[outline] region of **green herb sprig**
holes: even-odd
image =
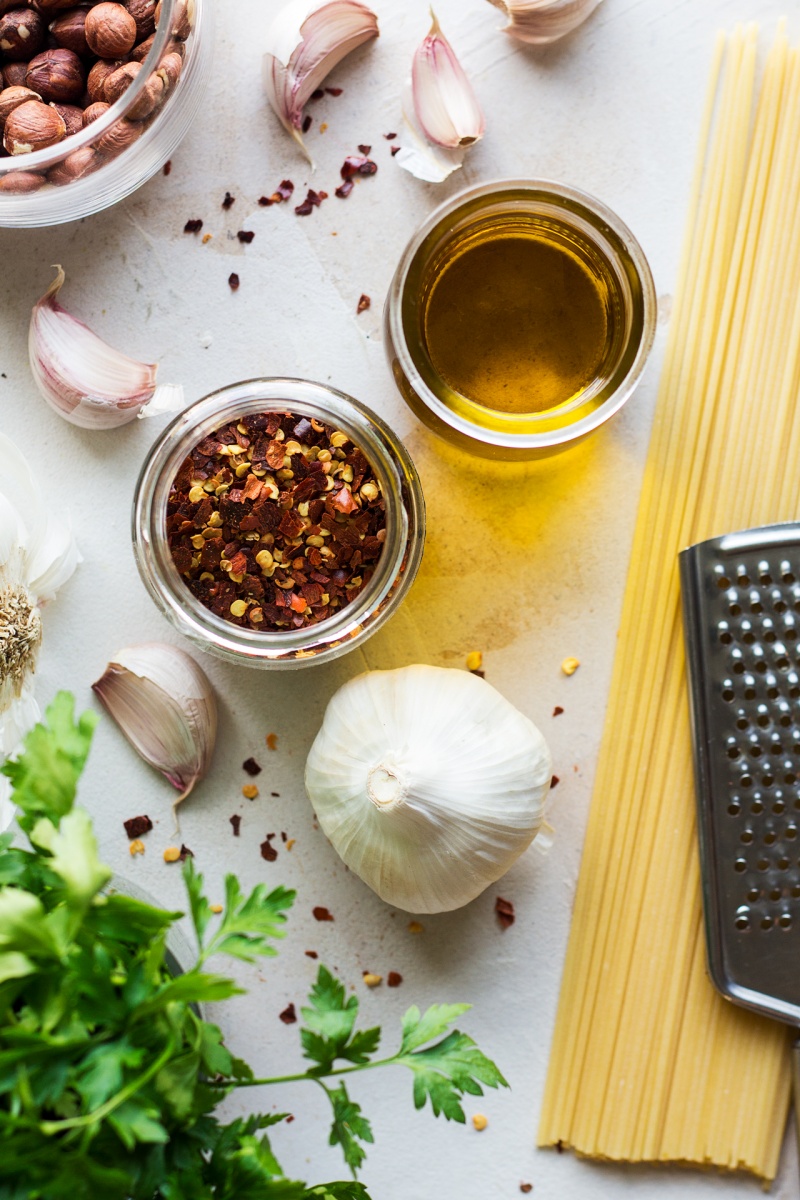
[[[168,932],[181,915],[108,890],[111,871],[100,862],[90,816],[75,804],[78,781],[88,755],[96,718],[88,713],[75,720],[73,697],[61,692],[47,711],[47,721],[28,734],[22,754],[1,769],[10,779],[27,847],[15,846],[12,833],[0,837],[0,1200],[224,1200],[370,1200],[356,1174],[374,1137],[370,1123],[350,1096],[343,1076],[396,1063],[412,1070],[414,1105],[463,1123],[462,1097],[507,1084],[500,1072],[467,1035],[451,1028],[469,1005],[434,1005],[423,1014],[413,1006],[403,1018],[399,1049],[389,1057],[377,1058],[381,1029],[357,1029],[358,1000],[322,965],[302,1013],[301,1045],[310,1067],[295,1075],[260,1078],[226,1049],[219,1026],[203,1020],[198,1005],[224,1000],[243,992],[231,977],[207,970],[209,959],[222,954],[248,963],[276,954],[274,942],[282,937],[295,892],[259,885],[245,897],[235,876],[226,877],[224,912],[215,917],[191,859],[183,866],[189,909],[198,944],[195,961],[175,970],[168,949]],[[286,1116],[257,1114],[224,1123],[214,1113],[222,1098],[236,1089],[273,1085],[307,1079],[323,1089],[331,1105],[330,1145],[339,1145],[354,1179],[313,1186],[288,1179],[274,1155],[267,1130]]]

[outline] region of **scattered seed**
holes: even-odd
[[[296,1023],[297,1019],[295,1007],[293,1003],[289,1003],[285,1009],[279,1014],[280,1020],[286,1025]]]
[[[210,906],[210,911],[216,915],[217,915],[223,912],[223,905],[219,904],[214,904]]]
[[[287,851],[291,851],[293,847],[296,842],[296,838],[289,838],[286,843],[286,847]]]
[[[576,672],[580,665],[580,663],[578,659],[574,657],[569,657],[564,659],[561,665],[561,670],[565,675],[570,676]]]
[[[240,243],[245,244],[251,244],[255,236],[255,232],[251,231],[239,230],[236,235]]]
[[[152,830],[153,824],[148,815],[141,815],[127,820],[123,822],[127,834],[130,840],[140,838],[143,834]]]
[[[382,976],[368,972],[363,972],[363,981],[366,986],[370,988],[374,988],[378,986],[382,983]]]
[[[234,814],[229,819],[233,829],[233,834],[235,837],[239,837],[242,818],[239,814]]]
[[[467,669],[471,672],[477,672],[482,667],[483,661],[483,656],[482,651],[472,651],[466,655],[466,663]]]
[[[472,1116],[472,1123],[476,1131],[482,1131],[486,1129],[488,1125],[488,1120],[486,1116],[479,1113],[477,1113]]]
[[[357,316],[371,307],[371,298],[366,294],[362,294],[359,299],[357,306]]]
[[[245,798],[249,800],[253,800],[258,796],[259,792],[257,786],[253,784],[247,784],[242,786],[242,793]]]
[[[501,927],[505,930],[515,923],[515,912],[513,903],[497,896],[495,904],[495,912]]]
[[[189,219],[184,226],[184,233],[194,234],[199,232],[203,226],[203,219]]]
[[[142,855],[145,853],[145,845],[139,838],[132,840],[129,844],[129,852],[131,856]]]
[[[232,291],[238,290],[240,285],[240,279],[238,273],[231,273],[228,280],[229,285]]]
[[[267,747],[270,751],[276,751],[277,749],[278,735],[274,733],[268,733],[265,740]],[[278,795],[277,793],[273,793],[273,795]]]
[[[249,757],[242,765],[244,771],[249,775],[254,777],[261,773],[262,768],[256,760],[252,757]]]
[[[326,132],[328,128],[328,122],[323,122],[320,124],[319,131],[321,134]]]
[[[556,705],[551,716],[555,717],[562,714],[564,711],[563,707]]]
[[[413,934],[418,934],[424,932],[424,926],[420,922],[411,920],[413,921],[409,922],[408,928],[409,932]]]
[[[165,862],[172,863],[179,860],[181,851],[178,847],[172,846],[164,850],[163,857]]]
[[[403,981],[402,975],[395,971],[389,971],[387,978],[387,986],[391,988],[395,988],[401,985]]]
[[[201,240],[203,245],[208,244],[212,240],[213,236],[210,232],[203,235]]]
[[[551,778],[550,785],[550,790],[557,786],[560,781],[559,777],[554,774]]]
[[[315,906],[312,911],[314,918],[318,921],[323,922],[330,921],[334,921],[334,917],[326,907],[322,906]]]

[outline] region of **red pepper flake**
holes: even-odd
[[[277,751],[278,735],[274,733],[268,733],[265,740],[267,747],[270,751]],[[272,793],[276,797],[279,793]]]
[[[371,145],[359,144],[358,149],[361,154],[365,156],[369,156],[371,149]]]
[[[295,1007],[293,1003],[289,1003],[287,1006],[279,1015],[280,1020],[287,1025],[296,1023],[297,1017]]]
[[[312,189],[308,189],[305,200],[301,204],[295,207],[295,213],[298,215],[309,215],[314,207],[320,206],[323,200],[327,198],[328,194],[323,191],[317,192]]]
[[[241,817],[239,814],[235,814],[230,817],[230,822],[233,828],[233,834],[236,838],[240,836]]]
[[[328,94],[334,97],[340,96],[343,92],[343,88],[339,87],[327,87],[323,90]]]
[[[528,1182],[520,1183],[519,1191],[524,1194],[529,1194],[533,1189],[533,1184]]]
[[[560,781],[559,777],[556,775],[552,775],[550,783],[550,790],[557,786]]]
[[[506,929],[513,925],[515,920],[515,912],[513,903],[497,896],[495,904],[495,911],[499,922],[503,929]]]
[[[239,230],[236,236],[240,243],[245,244],[251,244],[255,236],[255,232],[251,231]]]
[[[288,201],[294,192],[294,185],[291,180],[285,179],[280,184],[276,190],[275,195],[280,196],[281,201]]]
[[[278,856],[277,850],[272,846],[270,837],[267,837],[264,842],[261,843],[260,848],[261,857],[269,862],[274,862]]]
[[[271,206],[275,203],[279,203],[281,200],[276,200],[270,197],[264,195],[259,198],[258,203],[260,206],[265,207]]]
[[[365,156],[360,157],[352,155],[346,158],[341,168],[340,172],[342,179],[346,180],[355,175],[366,176],[374,175],[378,169],[377,164],[373,161]]]
[[[270,793],[272,797],[277,798],[279,798],[280,794],[280,793],[274,791]]]
[[[312,950],[307,950],[303,953],[308,957],[313,960],[315,960],[319,957],[317,952]]]
[[[225,196],[223,200],[221,205],[224,210],[228,210],[232,207],[235,202],[235,198],[230,192],[226,191]]]
[[[324,94],[324,89],[318,88],[311,94],[310,99],[312,101],[318,101],[323,98]]]
[[[286,1124],[292,1123],[295,1119],[294,1115],[290,1114],[286,1116],[285,1121]]]
[[[232,291],[238,290],[240,286],[240,276],[236,273],[231,273],[228,279],[229,286]]]
[[[185,862],[187,858],[194,858],[194,853],[183,843],[180,848],[179,856],[179,860],[181,863]]]
[[[126,820],[123,822],[127,835],[131,841],[138,839],[144,834],[152,830],[153,824],[148,815],[142,815]]]
[[[564,711],[563,707],[558,705],[554,707],[552,715],[554,717],[561,715]]]
[[[402,147],[398,145],[391,146],[391,156],[394,157],[400,151]]]
[[[321,906],[315,906],[312,911],[315,919],[320,922],[330,922],[334,921],[334,918],[327,907]]]
[[[347,179],[335,189],[335,195],[339,198],[347,198],[353,190],[355,185],[352,179]]]
[[[261,773],[262,769],[258,762],[253,757],[249,757],[242,765],[245,772],[252,777],[254,777]]]
[[[172,168],[172,164],[171,160],[167,160],[164,164],[163,169],[163,173],[165,176],[169,176]]]
[[[280,835],[281,839],[284,844],[287,842],[287,835],[285,831],[281,831]]]
[[[302,133],[307,133],[311,126],[312,122],[312,118],[310,114],[308,114],[303,118],[302,129]]]
[[[371,298],[366,294],[362,294],[359,299],[357,306],[357,314],[360,314],[371,307]]]
[[[391,141],[397,137],[397,133],[393,131],[382,135],[386,140]]]
[[[390,971],[387,976],[387,986],[391,988],[395,988],[401,985],[403,981],[402,975],[394,971]]]
[[[194,234],[199,232],[203,226],[203,220],[198,218],[199,219],[191,219],[187,221],[184,227],[184,233]]]

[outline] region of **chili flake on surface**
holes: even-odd
[[[383,549],[386,521],[384,498],[367,458],[345,433],[328,425],[284,412],[265,412],[243,416],[202,439],[183,462],[173,482],[167,506],[166,531],[175,568],[195,598],[217,616],[241,627],[272,632],[316,625],[351,603],[370,581]]]
[[[318,921],[323,922],[334,921],[334,917],[326,907],[322,906],[315,906],[312,911],[314,918]]]
[[[297,1020],[296,1011],[294,1003],[289,1003],[287,1006],[279,1015],[280,1020],[285,1024],[291,1024],[296,1023]]]
[[[142,815],[125,820],[123,823],[128,837],[132,840],[140,838],[143,834],[152,830],[153,824],[148,815]]]
[[[513,903],[498,896],[495,902],[495,912],[502,929],[508,929],[515,921],[515,912]]]
[[[259,763],[252,757],[249,757],[242,765],[244,771],[251,776],[256,776],[261,773],[262,768]]]

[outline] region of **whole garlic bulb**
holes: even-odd
[[[348,682],[333,696],[307,762],[305,784],[322,829],[349,868],[391,905],[416,914],[448,911],[466,904],[505,873],[531,842],[541,826],[552,774],[551,754],[540,731],[482,678],[460,670],[417,665],[391,671],[367,673]]]

